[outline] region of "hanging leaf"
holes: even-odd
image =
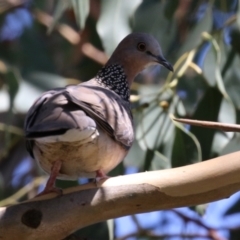
[[[221,151],[221,155],[223,155],[238,151],[240,151],[240,135],[239,133],[235,133],[235,135],[226,145]]]
[[[70,1],[66,0],[58,0],[56,4],[55,10],[53,16],[53,20],[48,28],[48,33],[51,33],[54,28],[62,16],[65,11],[70,7]],[[84,0],[80,0],[82,1]]]
[[[89,14],[90,7],[90,3],[89,0],[72,0],[72,6],[75,14],[76,20],[81,30],[85,27],[85,23],[87,18]]]
[[[175,130],[175,136],[172,151],[172,158],[171,156],[172,167],[177,167],[182,166],[201,161],[202,159],[201,148],[199,143],[196,137],[188,130],[182,125],[176,122],[173,122],[176,127]]]
[[[171,48],[171,52],[173,47],[172,43],[176,35],[176,22],[168,18],[172,13],[173,9],[167,12],[165,11],[170,10],[167,5],[171,4],[173,5],[179,1],[143,1],[139,6],[134,14],[133,25],[133,31],[140,32],[145,32],[153,34],[156,38],[160,41],[162,49],[164,49],[166,55],[168,54],[167,49]],[[170,7],[174,9],[174,6]]]
[[[12,109],[14,100],[19,88],[20,78],[21,80],[19,72],[15,69],[10,67],[4,75],[5,83],[7,84],[8,88],[8,90],[10,98],[10,109]]]
[[[191,30],[189,33],[187,38],[180,50],[179,52],[179,56],[186,52],[187,52],[193,49],[199,45],[201,43],[202,39],[202,32],[208,32],[211,30],[212,26],[212,10],[209,6],[205,12],[205,16],[201,19],[201,21],[196,24]]]
[[[15,68],[8,65],[5,62],[1,61],[0,62],[0,79],[2,76],[3,81],[2,83],[3,85],[7,85],[7,87],[10,99],[10,109],[12,109],[14,99],[19,89],[19,85],[21,81],[21,77],[19,71]]]
[[[101,6],[101,14],[99,20],[97,24],[97,30],[102,40],[104,48],[107,54],[110,55],[113,51],[119,42],[127,35],[132,31],[129,24],[129,20],[132,16],[137,6],[140,4],[141,0],[130,0],[132,1],[124,0],[114,0],[116,1],[108,0],[103,0]]]
[[[209,88],[198,105],[195,112],[192,117],[193,119],[209,121],[217,121],[219,113],[222,100],[222,95],[217,88]],[[212,129],[208,129],[200,127],[195,126],[191,126],[191,131],[196,137],[201,145],[202,153],[203,160],[208,159],[211,157],[211,150],[213,142],[214,135],[216,131],[216,130]]]

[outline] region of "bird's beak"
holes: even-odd
[[[156,56],[157,60],[158,63],[165,67],[169,70],[173,72],[174,71],[173,67],[166,59],[161,56]]]
[[[164,57],[159,55],[160,56],[157,56],[153,54],[149,51],[147,51],[147,54],[151,55],[154,59],[155,57],[155,62],[165,67],[169,70],[173,72],[174,71],[173,67]]]

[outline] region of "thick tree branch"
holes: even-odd
[[[98,188],[93,184],[84,185],[64,190],[63,196],[57,197],[53,194],[45,195],[23,203],[11,206],[0,208],[0,239],[4,240],[7,239],[15,240],[22,239],[29,239],[33,240],[42,239],[62,239],[78,229],[108,219],[133,214],[185,206],[201,204],[228,197],[240,189],[240,151],[234,153],[203,162],[179,168],[142,173],[111,178],[105,181],[100,182]]]

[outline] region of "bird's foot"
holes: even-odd
[[[96,171],[96,176],[94,182],[98,188],[98,182],[103,179],[107,179],[111,177],[109,176],[108,176],[100,169]]]
[[[35,197],[38,197],[46,194],[53,193],[57,193],[58,196],[61,196],[63,192],[61,188],[54,187],[50,188],[46,188],[46,186],[43,191],[36,195]]]
[[[59,161],[55,161],[52,166],[50,175],[45,187],[44,190],[37,195],[36,196],[36,197],[41,196],[46,194],[51,193],[53,192],[58,194],[58,196],[61,196],[62,194],[62,189],[58,188],[55,187],[55,183],[57,176],[58,175],[62,165],[62,161],[58,160]]]

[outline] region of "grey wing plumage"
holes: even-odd
[[[31,155],[32,153],[33,139],[50,136],[63,134],[70,129],[75,129],[83,130],[89,127],[95,128],[97,126],[104,130],[108,135],[118,141],[127,148],[131,147],[134,137],[132,123],[132,118],[128,103],[122,102],[118,95],[102,87],[80,84],[81,85],[70,86],[53,90],[45,93],[40,97],[30,109],[25,120],[25,134],[27,139],[27,147]]]
[[[105,88],[96,85],[88,84],[88,81],[86,84],[76,85],[76,89],[73,88],[67,89],[72,102],[74,102],[82,108],[88,114],[95,119],[98,125],[112,137],[128,148],[131,147],[134,137],[133,125],[132,116],[130,108],[130,103],[125,101],[119,96],[113,92]]]
[[[79,108],[74,104],[69,101],[68,102],[66,90],[65,88],[59,89],[50,91],[43,94],[35,103],[30,109],[26,117],[25,124],[25,134],[28,139],[35,138],[56,135],[64,134],[68,130],[73,128],[77,128],[81,130],[89,126],[96,127],[94,121],[90,118]]]

